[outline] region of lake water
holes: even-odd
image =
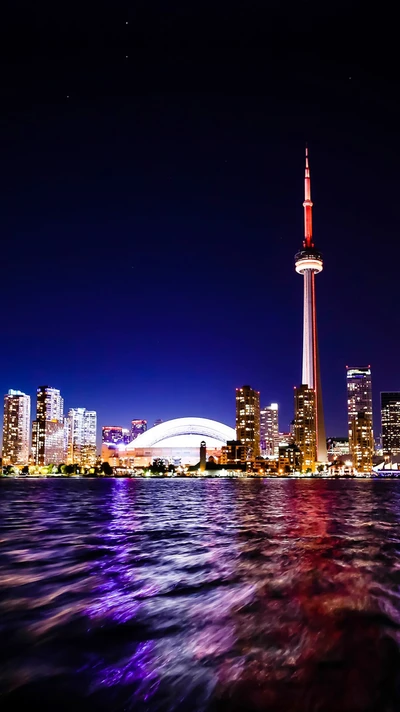
[[[90,480],[76,479],[12,480],[0,479],[0,709],[133,711],[234,712],[238,710],[292,712],[319,711],[362,712],[400,710],[400,481],[256,480]]]

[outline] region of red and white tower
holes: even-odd
[[[322,399],[317,331],[316,310],[315,275],[321,272],[323,268],[322,254],[315,248],[312,236],[312,210],[310,173],[308,155],[308,149],[306,148],[305,183],[304,218],[304,225],[305,233],[302,250],[295,255],[295,266],[296,272],[302,275],[304,280],[303,344],[302,383],[315,390],[317,460],[324,463],[327,459],[326,440]]]

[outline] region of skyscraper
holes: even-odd
[[[308,157],[308,149],[306,148],[305,182],[304,219],[305,236],[303,242],[303,249],[295,255],[295,271],[303,276],[304,284],[303,338],[302,384],[315,391],[315,418],[317,453],[318,461],[323,462],[327,460],[326,442],[321,385],[317,331],[316,308],[315,275],[321,272],[323,268],[322,254],[315,247],[312,235],[312,210],[310,172]]]
[[[262,453],[268,456],[278,456],[279,452],[279,434],[278,411],[278,403],[273,403],[260,410],[260,444]]]
[[[252,460],[260,454],[260,392],[253,390],[250,386],[246,385],[241,388],[236,388],[236,438],[245,446],[248,460]]]
[[[372,468],[372,459],[374,451],[374,443],[370,418],[365,411],[359,411],[352,419],[350,432],[351,452],[353,463],[353,467],[359,472],[370,473]]]
[[[31,401],[30,396],[25,394],[20,391],[10,389],[4,399],[3,441],[2,452],[3,465],[16,464],[27,464],[29,460],[30,422]]]
[[[147,431],[147,420],[132,420],[131,423],[131,440],[132,440],[136,439],[139,435]]]
[[[37,389],[36,419],[33,423],[32,430],[32,454],[34,463],[40,465],[57,464],[63,462],[65,457],[64,440],[63,400],[59,390],[46,386],[42,386]]]
[[[361,454],[361,450],[364,451],[365,447],[360,445],[361,434],[363,441],[368,442],[368,448],[370,447],[369,443],[372,442],[372,454],[373,452],[373,434],[372,401],[371,372],[370,366],[365,367],[347,367],[347,394],[348,416],[349,442],[349,450],[353,460],[353,466],[358,469],[357,465],[360,461]],[[354,421],[357,420],[360,413],[364,414],[367,418],[362,418],[358,424],[353,428]],[[368,427],[370,431],[368,435],[364,432]],[[357,436],[357,440],[353,441],[355,436]]]
[[[372,397],[371,370],[370,365],[366,367],[346,367],[347,373],[348,416],[349,428],[352,418],[359,412],[365,412],[370,419],[372,427],[373,423],[372,410]]]
[[[96,438],[97,416],[95,411],[89,411],[84,408],[72,408],[68,411],[67,424],[67,462],[70,464],[77,464],[83,466],[93,466],[96,462]]]
[[[302,471],[306,472],[308,470],[314,473],[317,455],[316,430],[316,414],[315,391],[306,385],[302,385],[294,390],[295,406],[294,433],[295,442],[301,453],[301,459]]]
[[[381,413],[382,435],[382,447],[384,455],[395,456],[400,456],[400,392],[381,392]]]

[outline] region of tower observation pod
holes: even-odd
[[[315,275],[320,273],[324,267],[321,253],[315,247],[312,235],[312,210],[310,173],[308,151],[306,147],[305,180],[305,198],[303,203],[304,211],[304,237],[302,250],[295,255],[295,269],[297,273],[303,276],[304,286],[303,337],[302,383],[315,390],[316,428],[317,457],[318,463],[327,461],[326,440],[322,399],[316,315]]]

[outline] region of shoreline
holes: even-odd
[[[69,475],[57,474],[35,475],[12,475],[0,474],[0,479],[32,480],[53,479],[61,479],[68,480],[72,479],[91,480],[104,480],[139,479],[150,480],[152,479],[173,480],[177,479],[182,480],[194,479],[199,480],[211,479],[220,480],[241,480],[246,479],[269,480],[353,480],[367,479],[371,480],[394,479],[400,479],[400,470],[398,474],[371,474],[349,475],[325,475],[317,474],[313,475],[307,474],[264,475],[257,474],[235,475],[236,474],[216,475],[149,475],[140,474],[136,475]]]

